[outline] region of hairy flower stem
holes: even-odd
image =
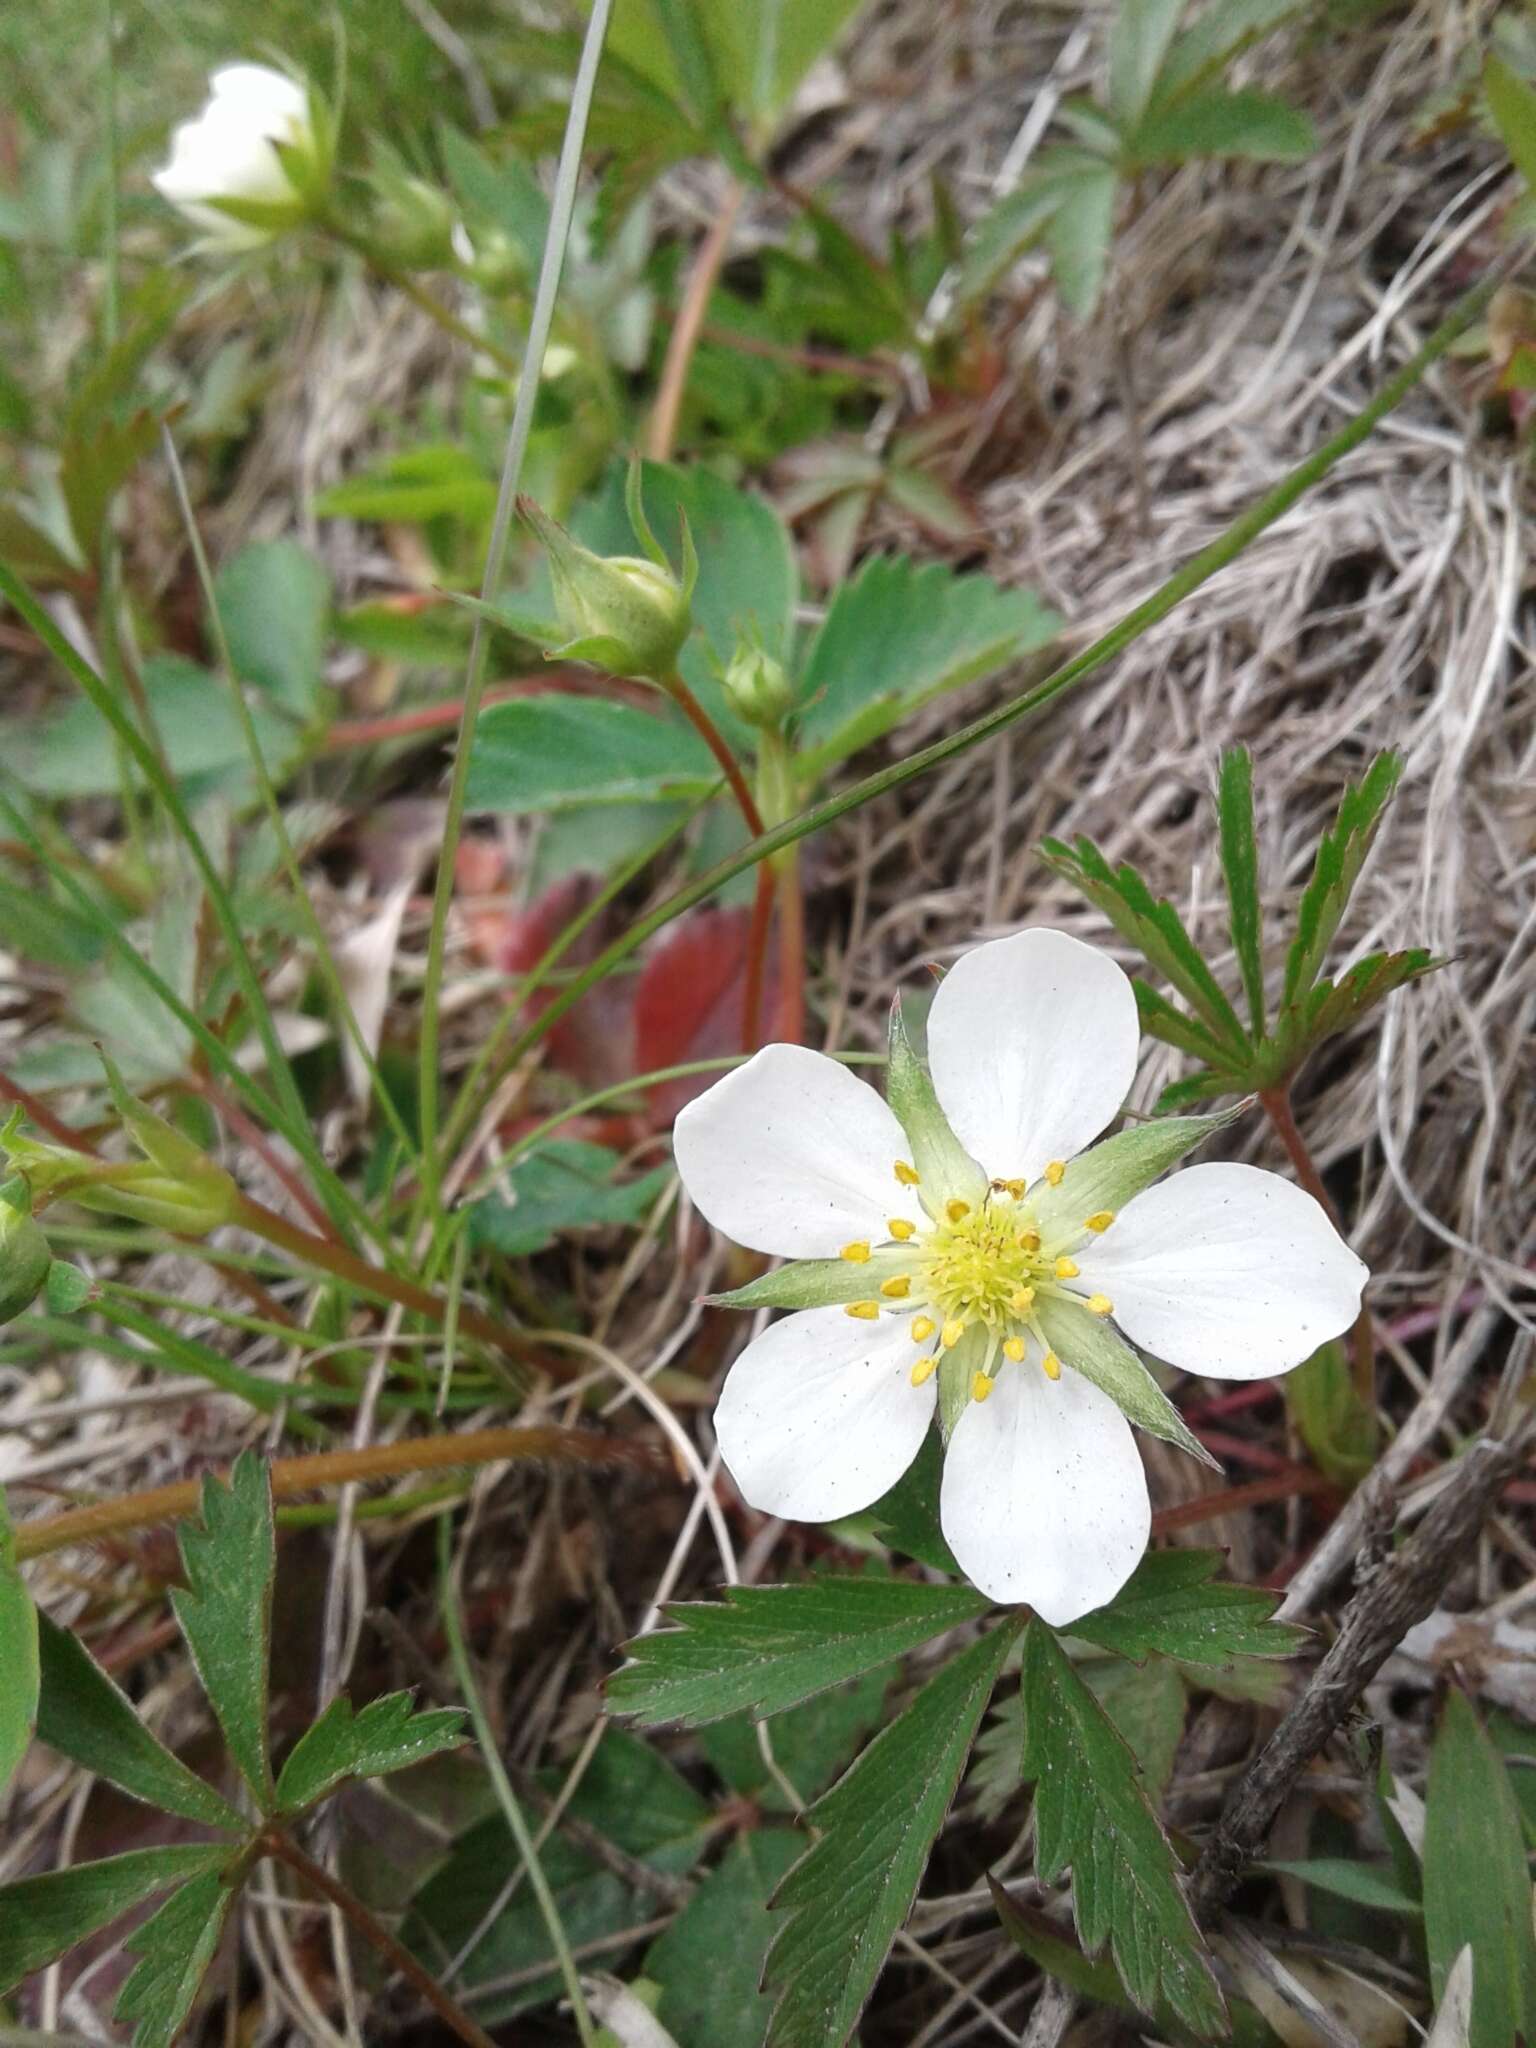
[[[282,1829],[273,1825],[259,1836],[259,1851],[288,1866],[306,1887],[334,1905],[361,1936],[380,1954],[391,1968],[407,1980],[457,2038],[476,2048],[497,2048],[491,2036],[483,2030],[347,1886],[298,1847]]]
[[[273,1500],[294,1501],[323,1487],[397,1477],[405,1474],[533,1459],[589,1467],[625,1468],[661,1477],[672,1470],[669,1460],[643,1444],[550,1425],[442,1433],[418,1438],[274,1460],[269,1468]],[[68,1510],[21,1525],[15,1532],[16,1559],[24,1560],[199,1513],[202,1499],[201,1480],[189,1480]]]
[[[372,1264],[345,1247],[300,1228],[252,1197],[242,1195],[231,1221],[314,1266],[329,1272],[367,1295],[389,1300],[446,1328],[450,1317],[450,1304],[443,1296],[413,1281]],[[459,1303],[456,1327],[513,1359],[558,1377],[567,1376],[571,1368],[563,1361],[551,1361],[542,1356],[534,1341],[470,1304]]]
[[[1259,1090],[1257,1096],[1303,1187],[1319,1203],[1341,1237],[1345,1235],[1341,1220],[1295,1121],[1288,1086]],[[1354,1386],[1358,1397],[1372,1415],[1375,1411],[1375,1337],[1370,1309],[1363,1302],[1351,1335]]]

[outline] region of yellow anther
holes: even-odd
[[[888,1229],[891,1237],[902,1242],[908,1241],[914,1236],[916,1227],[914,1223],[907,1218],[889,1218]]]
[[[1024,1341],[1015,1336],[1004,1340],[1002,1347],[1005,1356],[1014,1362],[1022,1362],[1025,1356],[1026,1348]]]
[[[1026,1182],[1022,1179],[1011,1179],[1006,1184],[1007,1191],[1015,1201],[1022,1200],[1026,1191]]]
[[[918,1315],[911,1323],[909,1333],[912,1339],[919,1344],[927,1342],[935,1333],[937,1325],[933,1319],[925,1315]]]
[[[920,1178],[915,1168],[906,1161],[897,1159],[894,1163],[894,1171],[897,1181],[903,1185],[914,1187],[919,1185]]]
[[[1048,1378],[1054,1381],[1059,1379],[1061,1371],[1061,1364],[1055,1353],[1048,1350],[1044,1355],[1041,1362],[1042,1368]]]
[[[973,1376],[971,1384],[972,1398],[978,1402],[985,1401],[990,1395],[993,1389],[994,1381],[985,1372],[977,1371]]]
[[[937,1370],[939,1360],[934,1356],[924,1356],[916,1361],[910,1371],[910,1382],[914,1387],[923,1385]]]
[[[879,1303],[873,1299],[846,1304],[845,1311],[847,1315],[856,1319],[876,1321],[880,1312]]]
[[[1112,1312],[1113,1305],[1110,1299],[1102,1293],[1096,1293],[1089,1297],[1085,1305],[1090,1312],[1098,1316],[1105,1317],[1109,1316]]]
[[[1115,1219],[1115,1212],[1108,1210],[1101,1210],[1085,1219],[1085,1228],[1095,1233],[1101,1233],[1109,1228]]]
[[[1018,1247],[1028,1253],[1034,1253],[1039,1251],[1041,1242],[1039,1231],[1032,1229],[1027,1229],[1019,1234],[1017,1241]]]
[[[856,1264],[865,1262],[871,1257],[871,1246],[869,1241],[858,1240],[850,1242],[842,1247],[839,1255],[842,1260]]]
[[[965,1218],[970,1212],[970,1204],[960,1198],[952,1198],[945,1203],[945,1213],[951,1223],[957,1224]]]
[[[1079,1276],[1080,1268],[1074,1260],[1064,1255],[1055,1259],[1053,1268],[1055,1276],[1058,1280],[1068,1280]]]
[[[882,1282],[880,1288],[880,1293],[888,1299],[903,1299],[909,1294],[911,1285],[910,1275],[896,1275]]]
[[[1053,1160],[1047,1164],[1044,1170],[1044,1176],[1049,1185],[1054,1188],[1060,1185],[1066,1170],[1066,1163],[1059,1160]]]
[[[941,1342],[945,1349],[951,1349],[958,1344],[964,1333],[965,1326],[962,1320],[953,1319],[945,1322],[941,1332]]]
[[[1011,1297],[1010,1308],[1016,1313],[1023,1314],[1031,1308],[1035,1299],[1035,1289],[1027,1284],[1019,1287]]]

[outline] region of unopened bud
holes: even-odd
[[[7,1323],[27,1310],[43,1286],[51,1263],[51,1255],[45,1235],[26,1208],[15,1204],[25,1200],[25,1189],[19,1186],[0,1194],[0,1324]]]
[[[389,260],[407,268],[438,268],[447,266],[453,257],[454,211],[446,195],[429,181],[389,168],[375,178],[381,201],[373,237]]]
[[[739,645],[722,678],[723,689],[731,708],[746,722],[767,729],[777,728],[794,706],[794,692],[783,665],[761,646],[744,643]]]
[[[672,676],[692,623],[688,592],[668,567],[640,557],[601,557],[577,542],[530,499],[519,499],[519,512],[544,545],[549,560],[557,620],[570,639],[547,652],[548,658],[586,661],[616,676],[647,679],[661,684]]]

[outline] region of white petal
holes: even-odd
[[[849,1241],[885,1238],[885,1219],[896,1215],[924,1221],[913,1190],[896,1181],[894,1162],[908,1156],[907,1140],[896,1118],[875,1090],[836,1061],[803,1047],[773,1043],[682,1110],[674,1127],[675,1157],[684,1185],[700,1212],[727,1236],[752,1249],[792,1257],[834,1257]]]
[[[929,1063],[939,1101],[961,1143],[996,1177],[1035,1179],[1051,1160],[1071,1158],[1100,1133],[1121,1106],[1134,1078],[1138,1046],[1137,1011],[1129,979],[1107,954],[1052,929],[1031,929],[976,948],[956,962],[934,996],[928,1022]]]
[[[222,67],[210,77],[210,99],[222,109],[237,109],[249,118],[270,123],[268,132],[281,135],[288,124],[308,125],[308,91],[290,76],[265,65],[238,63]]]
[[[1367,1269],[1344,1243],[1313,1196],[1278,1175],[1242,1164],[1217,1162],[1190,1167],[1132,1200],[1101,1239],[1078,1254],[1082,1287],[1109,1296],[1115,1320],[1130,1338],[1166,1362],[1204,1376],[1242,1380],[1265,1378],[1300,1364],[1323,1342],[1346,1331],[1357,1317]]]
[[[826,1521],[867,1508],[893,1486],[915,1457],[934,1413],[936,1379],[914,1389],[909,1376],[917,1355],[904,1316],[883,1317],[876,1324],[849,1317],[838,1307],[798,1312],[773,1325],[744,1351],[727,1376],[713,1419],[723,1458],[745,1500],[764,1512],[802,1521]]]
[[[961,1567],[980,1590],[1001,1603],[1029,1603],[1052,1627],[1064,1626],[1111,1599],[1139,1564],[1150,1534],[1151,1512],[1145,1476],[1131,1427],[1112,1400],[1068,1368],[1054,1383],[1040,1370],[1038,1346],[1024,1361],[1004,1365],[988,1400],[970,1403],[956,1425],[945,1456],[940,1507],[942,1529]]]

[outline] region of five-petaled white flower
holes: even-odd
[[[209,245],[232,254],[258,247],[284,226],[295,225],[306,213],[305,201],[274,143],[309,157],[316,151],[309,94],[301,84],[268,66],[241,63],[224,67],[211,75],[209,100],[198,116],[174,129],[167,163],[151,175],[159,194],[205,231]],[[231,201],[261,210],[262,220],[241,220],[214,202]]]
[[[911,1051],[897,1005],[892,1022],[889,1104],[838,1062],[797,1045],[770,1044],[683,1111],[675,1129],[676,1158],[688,1194],[707,1219],[742,1245],[796,1261],[721,1300],[797,1309],[750,1344],[730,1370],[714,1416],[723,1457],[747,1501],[763,1511],[799,1520],[831,1520],[871,1506],[906,1472],[938,1411],[947,1441],[940,1497],[941,1527],[961,1568],[993,1599],[1031,1603],[1048,1623],[1062,1626],[1111,1599],[1139,1562],[1150,1533],[1150,1498],[1129,1419],[1200,1455],[1198,1446],[1144,1364],[1115,1332],[1193,1374],[1243,1380],[1286,1372],[1356,1319],[1366,1272],[1313,1198],[1282,1177],[1239,1163],[1205,1163],[1151,1184],[1228,1117],[1158,1118],[1092,1144],[1120,1108],[1135,1074],[1139,1030],[1131,982],[1107,955],[1053,930],[1034,929],[973,949],[941,981],[928,1018],[928,1066]]]

